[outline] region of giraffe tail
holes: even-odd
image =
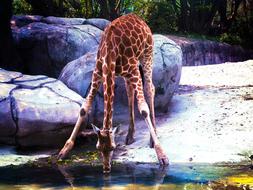
[[[143,69],[141,64],[140,63],[139,68],[140,73],[142,80],[144,86],[145,81],[144,78],[144,74]]]

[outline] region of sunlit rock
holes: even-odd
[[[42,75],[32,76],[0,69],[0,119],[0,142],[7,144],[13,144],[23,146],[57,146],[62,144],[69,135],[71,130],[77,119],[80,107],[83,100],[82,97],[69,89],[59,80]]]

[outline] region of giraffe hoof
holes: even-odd
[[[74,142],[69,140],[65,143],[65,145],[64,146],[59,153],[57,157],[58,161],[60,159],[64,159],[73,147],[74,146]]]
[[[164,166],[169,165],[169,160],[167,156],[163,150],[160,145],[155,145],[155,148],[154,146],[159,162],[161,166]]]
[[[165,166],[169,165],[169,160],[166,155],[162,155],[164,156],[158,158],[159,162],[161,166]]]
[[[128,145],[132,144],[134,142],[134,138],[127,135],[126,139],[125,144]]]

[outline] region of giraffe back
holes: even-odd
[[[148,57],[152,56],[153,48],[153,39],[151,30],[145,22],[135,14],[127,14],[116,19],[109,25],[106,28],[102,36],[101,42],[99,47],[98,56],[98,60],[102,63],[101,57],[103,57],[110,52],[110,61],[112,60],[116,62],[116,75],[125,76],[135,67],[139,67],[136,64],[136,60],[140,61]],[[145,65],[145,60],[144,62],[140,62]],[[107,60],[105,60],[105,64],[107,64]]]

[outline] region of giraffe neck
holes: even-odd
[[[108,53],[105,57],[105,61],[102,67],[103,73],[103,78],[104,98],[104,113],[103,130],[111,130],[112,128],[113,107],[114,96],[115,76],[115,69],[116,61],[114,60],[115,56],[115,52],[112,50],[111,45],[112,44],[108,43],[107,48],[109,48]]]

